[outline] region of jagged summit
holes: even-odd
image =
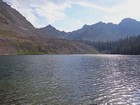
[[[45,27],[54,27],[50,24]]]
[[[95,24],[89,25],[84,25],[83,28],[77,30],[72,32],[68,33],[68,39],[75,40],[90,41],[94,42],[92,41],[102,41],[113,40],[117,40],[121,38],[125,38],[131,36],[135,36],[140,34],[140,22],[134,19],[128,18],[123,19],[119,24],[108,23],[105,23],[101,21]]]
[[[101,24],[107,24],[101,21],[95,24],[103,25]]]
[[[46,35],[47,34],[53,37],[61,38],[65,38],[67,34],[66,32],[57,30],[56,28],[49,24],[49,25],[43,28],[38,29],[42,34]]]
[[[48,26],[44,27],[45,28],[52,30],[56,30],[56,28],[49,24]]]

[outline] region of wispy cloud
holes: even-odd
[[[111,11],[106,13],[104,18],[103,21],[107,22],[111,21],[117,23],[118,23],[124,18],[128,17],[133,18],[139,20],[140,20],[140,13],[139,15],[138,10],[140,10],[140,5],[139,7],[140,1],[140,0],[122,0],[121,4],[115,6],[107,9]]]
[[[102,19],[101,17],[100,21],[111,22],[111,21],[115,23],[116,23],[120,22],[123,18],[130,17],[135,19],[140,20],[140,13],[139,15],[138,10],[140,10],[140,5],[139,7],[140,1],[140,0],[92,0],[94,1],[88,0],[78,0],[75,2],[72,0],[73,5],[74,3],[79,5],[85,7],[89,8],[94,9],[99,12],[99,11],[102,12]]]
[[[114,22],[118,23],[120,20],[126,17],[131,17],[140,20],[140,15],[138,12],[139,9],[140,11],[140,5],[139,7],[140,1],[140,0],[3,0],[5,1],[9,3],[10,3],[11,6],[17,10],[23,15],[36,27],[42,27],[48,24],[54,24],[58,21],[63,21],[65,25],[65,22],[69,22],[65,19],[69,19],[73,21],[68,23],[69,27],[73,27],[73,24],[78,26],[77,27],[77,28],[83,24],[87,24],[83,22],[83,18],[85,17],[83,12],[83,16],[79,18],[80,17],[75,17],[75,14],[71,14],[73,15],[73,19],[71,19],[66,15],[67,11],[66,11],[68,8],[73,9],[72,6],[74,5],[78,5],[84,8],[90,8],[93,14],[96,12],[98,12],[102,13],[102,17],[99,18],[101,19],[96,19],[99,17],[94,16],[94,19],[107,22],[111,21]],[[66,30],[71,29],[66,26],[68,28],[63,30]],[[74,21],[76,23],[71,23]],[[70,23],[72,25],[69,25]],[[61,26],[60,28],[62,28]]]
[[[11,5],[11,6],[17,10],[29,20],[34,26],[39,27],[45,24],[40,25],[42,24],[37,24],[38,19],[39,20],[42,21],[39,19],[43,18],[49,23],[51,24],[52,23],[59,20],[63,19],[65,16],[64,12],[65,8],[66,8],[70,7],[69,3],[65,2],[63,2],[57,1],[57,2],[54,0],[40,0],[42,1],[38,0],[3,0],[7,2]]]
[[[63,19],[65,17],[64,10],[64,9],[69,7],[70,5],[68,3],[56,4],[52,2],[45,1],[45,3],[43,5],[37,6],[37,4],[35,10],[37,15],[44,17],[46,17],[50,23],[54,22],[60,19]]]

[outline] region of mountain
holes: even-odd
[[[47,27],[39,29],[39,31],[43,33],[44,35],[47,34],[51,34],[51,35],[56,37],[70,40],[87,41],[93,42],[96,41],[110,41],[117,40],[131,36],[136,36],[140,34],[140,22],[130,18],[126,18],[122,20],[119,24],[107,23],[99,22],[95,24],[91,25],[84,25],[81,29],[71,32],[65,33],[67,32],[60,31],[53,27],[54,26],[48,25]]]
[[[118,25],[119,29],[124,35],[128,36],[132,36],[139,35],[140,33],[140,22],[135,20],[136,19],[127,18],[125,19],[123,19]]]
[[[67,33],[66,32],[57,30],[57,29],[50,25],[47,26],[43,28],[38,29],[39,33],[40,31],[45,37],[47,33],[48,36],[48,34],[54,37],[60,38],[64,38],[67,37]]]
[[[69,32],[67,36],[68,36],[67,38],[72,40],[89,41],[93,42],[94,41],[100,41],[115,40],[122,39],[120,38],[125,38],[130,36],[134,36],[140,34],[140,22],[130,18],[126,18],[122,20],[119,24],[107,23],[100,22],[92,25],[84,25],[83,28],[80,29],[72,32]]]
[[[45,35],[46,34],[50,34],[52,36],[56,36],[54,37],[61,38],[70,40],[87,41],[93,42],[96,41],[110,41],[117,40],[131,36],[136,36],[140,34],[140,22],[130,18],[126,18],[124,19],[118,24],[109,23],[99,22],[95,24],[91,25],[84,25],[82,28],[75,31],[66,33],[67,32],[57,30],[57,29],[50,25],[49,25],[46,27],[39,29],[40,32]]]
[[[26,20],[26,18],[22,16],[19,12],[14,9],[13,9],[8,5],[4,2],[1,1],[3,0],[1,0],[0,5],[0,30],[4,30],[6,29],[8,31],[13,31],[17,33],[17,34],[21,36],[25,36],[26,33],[26,36],[32,36],[37,34],[36,30],[31,23]]]
[[[1,0],[0,1],[0,55],[27,54],[69,54],[74,53],[72,54],[79,53],[97,53],[97,52],[94,48],[82,43],[73,41],[69,41],[65,39],[60,39],[56,37],[55,32],[55,30],[53,35],[50,35],[53,33],[45,33],[45,35],[37,29],[29,22],[27,21],[25,17],[22,16],[19,12],[12,8],[4,2]]]
[[[117,27],[118,26],[112,23],[108,23],[108,24],[101,22],[100,22],[96,24],[89,26],[91,25],[86,25],[82,27],[84,28],[68,33],[68,39],[74,40],[89,41],[96,41],[101,40],[99,41],[114,40],[120,38],[121,33],[119,31]]]

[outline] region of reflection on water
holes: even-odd
[[[9,105],[13,104],[22,105],[91,105],[95,104],[99,105],[103,105],[108,103],[108,105],[139,105],[140,103],[140,56],[133,56],[111,55],[38,55],[36,56],[0,56],[0,105]]]

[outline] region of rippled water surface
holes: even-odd
[[[134,56],[112,55],[35,55],[33,56],[0,56],[0,105],[60,105],[106,105],[104,104],[111,105],[140,105],[140,56]]]

